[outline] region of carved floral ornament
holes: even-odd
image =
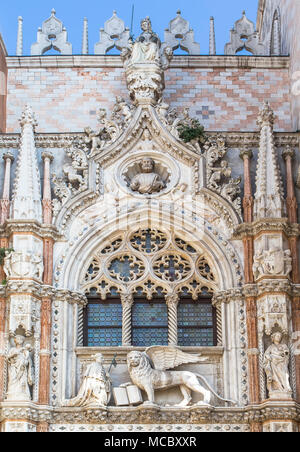
[[[182,294],[189,295],[196,300],[200,294],[211,294],[217,289],[217,282],[211,264],[204,254],[196,245],[188,243],[175,234],[171,235],[157,229],[137,229],[126,234],[117,236],[97,250],[85,271],[82,283],[82,288],[86,293],[97,294],[104,300],[109,295],[123,294],[133,294],[146,296],[150,300],[156,295],[165,296],[169,294]]]

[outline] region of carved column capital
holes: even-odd
[[[249,160],[252,159],[253,155],[253,153],[251,149],[246,147],[240,151],[240,157],[242,160],[249,159]]]
[[[177,307],[180,298],[178,294],[167,294],[165,298],[166,303],[169,308],[174,307],[178,308]]]
[[[12,163],[15,159],[12,153],[8,152],[7,151],[4,155],[3,153],[3,160],[6,162],[8,160],[12,161],[10,162]]]
[[[292,159],[294,158],[295,154],[295,150],[289,145],[287,145],[285,149],[282,152],[282,158],[283,156],[284,160],[286,160],[290,157]]]
[[[125,307],[131,308],[134,302],[134,299],[133,294],[121,294],[120,298],[121,300],[122,306]]]
[[[46,161],[47,159],[51,162],[52,162],[54,158],[52,154],[50,152],[44,151],[46,152],[43,152],[41,156],[43,161]]]

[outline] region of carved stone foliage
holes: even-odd
[[[167,46],[162,46],[158,35],[153,32],[151,22],[149,16],[141,21],[142,34],[137,39],[134,43],[131,43],[130,48],[124,47],[121,54],[126,71],[127,84],[131,98],[135,104],[154,105],[161,99],[164,86],[164,70],[168,68],[173,52],[171,48]]]
[[[63,165],[63,177],[58,177],[54,172],[52,178],[54,185],[54,193],[57,197],[53,201],[53,213],[55,218],[62,206],[72,197],[86,190],[88,186],[88,162],[86,153],[78,141],[74,140],[72,147],[65,150],[67,156],[71,158],[71,163],[67,163]]]
[[[34,368],[31,355],[32,349],[30,344],[25,344],[25,338],[18,334],[14,339],[15,345],[11,347],[7,354],[8,379],[6,397],[6,401],[30,401],[31,399],[30,387],[34,384]]]
[[[118,17],[116,11],[114,11],[113,15],[110,19],[105,22],[104,27],[100,29],[100,41],[95,44],[94,50],[95,54],[99,54],[103,55],[105,54],[115,47],[120,51],[124,48],[130,47],[130,32],[129,28],[126,28],[123,20]]]
[[[231,37],[230,42],[226,44],[225,49],[225,55],[234,55],[239,52],[245,49],[255,55],[263,55],[265,52],[265,48],[264,43],[260,42],[259,33],[255,30],[255,26],[253,22],[248,19],[244,10],[242,18],[235,23],[234,28],[230,32]]]
[[[255,281],[266,276],[283,276],[288,277],[292,270],[292,259],[290,250],[286,250],[284,251],[279,248],[274,248],[267,250],[258,250],[254,256],[253,271]]]
[[[202,251],[187,243],[176,234],[171,236],[162,230],[150,229],[139,229],[130,231],[126,234],[113,237],[110,242],[105,243],[97,250],[89,263],[82,280],[82,291],[98,294],[104,299],[110,294],[131,294],[144,295],[150,300],[154,295],[183,294],[189,295],[196,300],[200,294],[214,293],[217,283],[216,278],[211,265]]]
[[[239,195],[241,191],[240,187],[241,177],[235,179],[231,177],[232,170],[228,165],[228,163],[224,158],[227,152],[225,141],[223,137],[219,136],[215,139],[211,138],[210,137],[204,147],[204,151],[206,159],[206,166],[207,188],[219,194],[231,203],[240,214],[241,210],[241,200]]]
[[[85,150],[92,155],[102,151],[116,141],[118,138],[127,127],[133,116],[135,110],[134,106],[128,104],[121,96],[117,96],[110,118],[107,117],[107,112],[105,108],[99,108],[98,113],[98,118],[99,128],[95,131],[88,127],[84,129],[85,136],[84,138]]]
[[[173,51],[179,48],[187,52],[191,55],[200,55],[200,45],[195,42],[194,33],[193,29],[191,29],[188,21],[184,19],[181,15],[180,9],[177,13],[177,17],[170,21],[168,29],[166,29],[164,37],[165,41],[164,45],[170,47]]]
[[[46,52],[52,48],[60,52],[61,54],[70,55],[72,54],[72,45],[67,42],[67,32],[63,24],[60,20],[56,18],[56,11],[53,9],[51,12],[51,17],[44,21],[41,28],[38,29],[37,36],[37,42],[31,45],[31,55],[42,55]]]

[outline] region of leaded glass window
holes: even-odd
[[[160,301],[151,302],[143,301],[135,301],[132,308],[132,345],[139,346],[166,345],[168,344],[168,316],[167,305],[163,299]]]
[[[203,300],[199,299],[198,301],[182,300],[181,301],[178,306],[178,345],[183,346],[212,346],[216,345],[215,318],[215,312],[210,299]]]
[[[107,346],[118,346],[122,345],[122,306],[120,300],[113,300],[101,301],[97,299],[90,299],[87,307],[85,311],[85,323],[84,346],[91,346],[103,347]]]

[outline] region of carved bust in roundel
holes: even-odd
[[[165,184],[160,175],[155,172],[155,164],[153,159],[149,157],[144,157],[140,162],[140,173],[133,177],[132,181],[130,182],[130,186],[131,190],[137,192],[141,194],[151,194],[159,192],[165,188]]]

